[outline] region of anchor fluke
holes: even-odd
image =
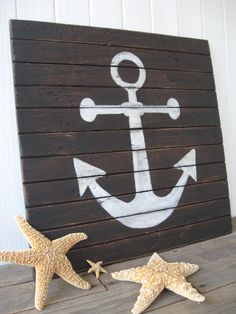
[[[73,158],[74,167],[75,169],[78,180],[79,192],[80,196],[84,196],[83,195],[88,187],[92,187],[97,179],[107,174],[106,173],[106,172],[101,169],[91,165],[77,158]]]
[[[178,169],[183,171],[186,175],[191,176],[193,180],[197,181],[196,161],[196,150],[194,149],[190,150],[185,156],[174,165],[174,167]]]

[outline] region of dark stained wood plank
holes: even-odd
[[[67,254],[70,260],[77,270],[79,264],[80,269],[88,269],[86,259],[95,260],[99,260],[102,251],[103,260],[106,265],[113,262],[149,254],[156,251],[159,252],[178,246],[186,245],[191,243],[216,237],[231,232],[231,219],[229,215],[224,217],[218,218],[207,221],[166,230],[158,232],[154,232],[150,234],[137,236],[112,242],[96,245],[92,247],[86,247],[72,250]]]
[[[48,63],[90,65],[101,65],[110,66],[112,58],[118,53],[123,51],[127,51],[127,47],[98,46],[85,44],[56,42],[49,42],[22,40],[13,40],[12,45],[14,52],[13,61],[18,62]],[[147,68],[189,71],[212,72],[211,60],[209,56],[203,55],[195,55],[187,53],[183,53],[163,51],[156,51],[154,54],[152,50],[128,48],[128,51],[138,56],[142,61],[146,69]],[[124,66],[137,67],[133,62],[122,62],[119,66]]]
[[[222,147],[222,141],[213,74],[207,41],[151,34],[106,29],[24,21],[13,21],[11,25],[11,33],[13,48],[14,71],[22,162],[30,167],[39,166],[37,171],[31,168],[24,184],[27,216],[31,224],[35,221],[38,227],[52,237],[63,235],[71,231],[89,230],[91,238],[80,246],[75,247],[68,255],[77,266],[82,257],[93,259],[101,259],[101,252],[105,253],[105,262],[110,263],[116,260],[146,254],[155,249],[162,250],[230,232],[231,225],[229,213],[228,189]],[[197,169],[198,179],[197,183],[189,179],[179,202],[179,206],[170,217],[159,226],[142,230],[125,227],[104,210],[93,197],[89,189],[80,198],[72,162],[74,155],[95,166],[108,171],[107,175],[100,178],[98,182],[108,192],[126,202],[130,202],[135,196],[134,176],[132,164],[132,151],[136,146],[131,141],[128,120],[120,116],[98,116],[94,123],[87,123],[81,120],[79,107],[83,98],[92,98],[97,105],[119,106],[128,99],[127,91],[116,84],[112,79],[110,65],[112,57],[122,51],[131,51],[143,61],[147,77],[144,85],[137,93],[137,99],[146,106],[164,106],[170,97],[175,97],[180,104],[181,116],[174,122],[166,115],[144,115],[142,119],[145,142],[141,147],[147,149],[151,172],[152,183],[146,189],[152,190],[160,197],[165,197],[174,188],[183,171],[175,170],[172,166],[192,148],[197,148]],[[137,81],[140,69],[130,62],[126,61],[119,68],[119,74],[123,80],[129,84]],[[65,160],[68,166],[55,175],[59,166],[63,167]],[[145,186],[138,190],[142,197],[146,193]],[[142,131],[133,129],[133,136],[141,135]],[[150,170],[147,162],[145,168],[140,171]],[[47,166],[42,170],[42,174],[37,174],[45,165],[45,161]],[[122,161],[126,166],[117,164]],[[130,214],[123,211],[120,215]],[[115,158],[121,155],[121,161]],[[175,205],[169,203],[166,207]],[[151,209],[158,210],[158,206]],[[102,195],[98,195],[100,201]]]
[[[88,154],[89,155],[49,157],[37,158],[30,158],[22,159],[22,164],[24,171],[23,175],[25,183],[30,182],[44,181],[48,180],[67,179],[75,177],[75,172],[72,160],[73,157],[78,158],[92,165],[105,170],[107,174],[122,173],[131,172],[133,169],[132,152],[111,152],[113,153]],[[169,148],[148,150],[147,152],[150,170],[157,169],[161,169],[171,167],[194,147],[182,147],[180,148]],[[204,146],[199,146],[195,147],[196,153],[196,163],[199,164],[220,162],[224,161],[223,145],[206,145]],[[119,162],[114,163],[115,159]],[[149,170],[144,168],[140,170]]]
[[[11,38],[40,40],[72,42],[98,44],[109,46],[113,45],[114,46],[137,47],[149,49],[176,51],[205,54],[209,56],[209,47],[208,40],[185,38],[147,33],[101,28],[96,27],[92,28],[87,26],[79,26],[37,22],[12,20],[11,23]]]
[[[27,217],[32,224],[39,229],[47,229],[79,224],[98,221],[101,220],[110,219],[111,217],[97,202],[95,199],[90,200],[80,201],[58,204],[41,206],[37,207],[27,207]],[[184,206],[228,197],[228,187],[226,181],[219,181],[210,183],[187,185],[181,198],[178,206]],[[130,195],[122,198],[125,201],[130,201]],[[166,189],[166,193],[170,192]]]
[[[64,180],[45,182],[25,184],[24,186],[25,192],[25,198],[26,206],[36,206],[48,204],[67,202],[76,201],[82,199],[79,195],[77,179],[70,179],[68,180]],[[118,196],[122,199],[121,195],[131,194],[129,198],[133,199],[135,191],[134,178],[134,173],[128,173],[124,174],[120,174],[106,175],[98,180],[97,181],[100,186],[113,196]],[[184,172],[174,168],[169,169],[155,170],[151,171],[151,177],[153,190],[158,190],[158,195],[163,196],[167,194],[167,191],[160,191],[163,189],[172,188],[180,185],[176,184]],[[226,171],[224,163],[213,163],[215,164],[199,165],[197,167],[197,180],[198,184],[202,183],[218,181],[226,179]],[[82,198],[84,200],[93,198],[91,193],[87,192]],[[195,184],[192,178],[187,180],[187,184]],[[126,200],[127,196],[125,196]]]
[[[91,123],[84,121],[81,117],[79,108],[74,109],[70,108],[64,109],[59,108],[55,109],[18,109],[17,113],[18,117],[18,129],[20,133],[55,132],[105,130],[112,130],[129,129],[128,118],[121,115],[101,115],[96,117],[96,120]],[[145,114],[142,118],[142,122],[143,128],[170,127],[182,127],[205,126],[219,126],[220,122],[217,108],[196,108],[192,109],[186,108],[184,109],[180,109],[180,118],[173,120],[166,114]]]
[[[97,105],[111,104],[112,105],[119,105],[127,99],[127,92],[121,88],[78,87],[74,86],[74,87],[63,86],[63,88],[59,87],[37,86],[15,86],[16,96],[16,106],[20,108],[51,108],[78,107],[83,98],[90,98],[94,100]],[[187,90],[177,90],[173,89],[169,90],[163,89],[148,89],[142,88],[137,92],[138,100],[142,102],[145,105],[162,105],[166,104],[168,99],[172,97],[176,98],[179,102],[181,108],[186,107],[196,108],[207,107],[217,107],[217,101],[215,92],[211,91]]]
[[[14,75],[15,85],[39,85],[82,86],[118,87],[111,77],[110,71],[110,67],[94,66],[89,66],[49,64],[14,63]],[[146,80],[143,87],[158,88],[190,89],[211,90],[215,90],[213,75],[209,73],[188,72],[159,70],[146,69]],[[139,74],[138,68],[120,68],[119,71],[120,75],[125,82],[131,83],[136,82]]]
[[[130,237],[138,236],[155,232],[187,225],[193,223],[191,222],[198,223],[207,220],[213,219],[227,215],[230,215],[229,199],[222,199],[220,200],[201,203],[193,205],[178,207],[168,219],[159,225],[154,227],[141,230],[139,229],[128,228],[122,225],[114,219],[93,223],[80,225],[44,231],[43,234],[47,237],[52,240],[70,233],[79,232],[85,232],[88,236],[88,240],[80,242],[73,247],[74,249],[107,242],[107,238],[109,235],[109,241],[113,241]]]
[[[22,157],[51,156],[75,154],[86,154],[88,153],[130,150],[130,137],[129,130],[119,131],[108,131],[73,133],[32,134],[28,134],[20,135],[21,149],[21,153]],[[220,128],[216,127],[194,127],[196,128],[148,129],[144,131],[147,149],[159,147],[158,148],[184,146],[192,146],[210,144],[217,144],[222,143],[222,137]]]

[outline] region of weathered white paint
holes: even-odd
[[[177,206],[182,195],[186,184],[189,177],[192,177],[195,181],[197,180],[196,167],[196,156],[195,149],[193,149],[188,153],[178,162],[173,166],[176,168],[183,171],[183,172],[175,186],[167,196],[161,197],[157,196],[153,191],[148,190],[142,193],[136,193],[135,197],[131,202],[127,203],[113,196],[99,185],[96,180],[105,174],[103,170],[90,165],[76,158],[73,159],[76,173],[78,177],[78,184],[81,197],[88,187],[96,200],[111,216],[115,218],[123,224],[131,228],[147,228],[155,226],[159,224],[169,217]],[[141,175],[150,176],[149,170],[145,172],[141,172]],[[81,175],[85,176],[86,172],[93,175],[92,177],[80,177]],[[193,166],[186,167],[187,164],[191,164]],[[145,184],[147,179],[145,178]],[[152,187],[148,186],[149,189]]]
[[[123,28],[151,32],[175,35],[183,35],[193,37],[203,37],[209,40],[213,61],[223,135],[231,204],[232,215],[236,216],[236,195],[234,191],[236,187],[236,149],[234,136],[236,132],[235,118],[236,114],[236,92],[234,78],[236,71],[236,39],[235,32],[236,0],[230,0],[187,0],[183,1],[177,0],[145,0],[141,1],[133,0],[116,0],[115,10],[111,9],[113,1],[88,0],[48,0],[44,1],[34,0],[0,0],[0,32],[1,36],[0,55],[2,60],[0,70],[0,151],[0,172],[1,176],[0,191],[0,244],[2,249],[15,249],[27,246],[15,225],[14,218],[15,213],[24,213],[23,189],[22,190],[18,143],[16,128],[9,41],[8,22],[9,18],[52,21],[80,25],[91,25],[91,18],[93,25]]]
[[[142,127],[141,116],[146,113],[167,113],[173,119],[177,119],[180,114],[179,104],[175,98],[169,99],[166,106],[150,107],[144,107],[142,103],[138,102],[136,93],[144,84],[146,77],[146,72],[143,63],[137,56],[127,51],[121,52],[114,56],[111,62],[111,76],[115,83],[126,90],[128,94],[128,101],[123,103],[115,108],[110,106],[96,106],[92,99],[86,98],[81,102],[81,117],[88,122],[92,122],[98,114],[123,114],[129,118],[130,138],[133,162],[134,179],[135,187],[135,197],[131,202],[127,203],[111,195],[106,191],[97,183],[97,179],[106,174],[103,170],[90,165],[76,158],[73,159],[75,171],[78,178],[80,196],[82,196],[88,187],[99,204],[113,217],[125,225],[131,228],[148,228],[159,224],[170,216],[174,209],[178,204],[183,192],[189,176],[191,176],[196,182],[196,154],[194,148],[182,158],[174,167],[184,171],[176,185],[168,195],[164,197],[157,196],[153,191],[144,135]],[[136,82],[132,83],[123,81],[118,72],[120,63],[127,60],[133,62],[139,69],[139,76]],[[168,209],[164,213],[162,209]],[[190,162],[191,166],[186,167]],[[129,216],[128,219],[123,216]]]

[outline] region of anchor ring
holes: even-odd
[[[135,90],[137,90],[142,87],[145,81],[146,77],[146,72],[144,68],[144,66],[142,62],[137,56],[132,53],[124,51],[119,53],[114,56],[111,62],[111,68],[110,66],[111,74],[111,75],[116,84],[120,86],[125,89],[132,88]],[[137,65],[137,66],[139,70],[139,76],[137,81],[133,83],[126,82],[122,80],[118,72],[118,68],[120,63],[126,60],[130,61],[132,62]]]

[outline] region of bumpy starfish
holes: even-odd
[[[55,273],[69,283],[82,289],[90,289],[90,284],[81,278],[73,269],[69,260],[65,255],[69,249],[79,241],[87,239],[87,235],[84,233],[73,233],[51,241],[38,231],[28,224],[28,222],[23,218],[17,215],[16,221],[19,228],[26,238],[32,248],[27,250],[15,251],[4,251],[0,252],[0,260],[8,262],[35,267],[36,271],[36,281],[35,302],[35,306],[38,310],[42,310],[44,306],[49,284],[54,274]]]
[[[193,301],[201,302],[205,300],[205,297],[200,294],[188,281],[184,278],[196,272],[200,268],[196,265],[187,263],[169,263],[165,261],[156,253],[154,253],[146,265],[117,272],[111,274],[114,279],[121,280],[130,281],[142,284],[138,298],[131,312],[134,314],[142,313],[146,308],[148,308],[165,287],[170,290]]]
[[[88,273],[95,272],[96,278],[98,279],[100,275],[100,272],[105,273],[107,273],[107,271],[101,266],[103,262],[101,261],[100,261],[96,263],[93,262],[89,260],[86,261],[90,264],[91,268],[88,271]]]

